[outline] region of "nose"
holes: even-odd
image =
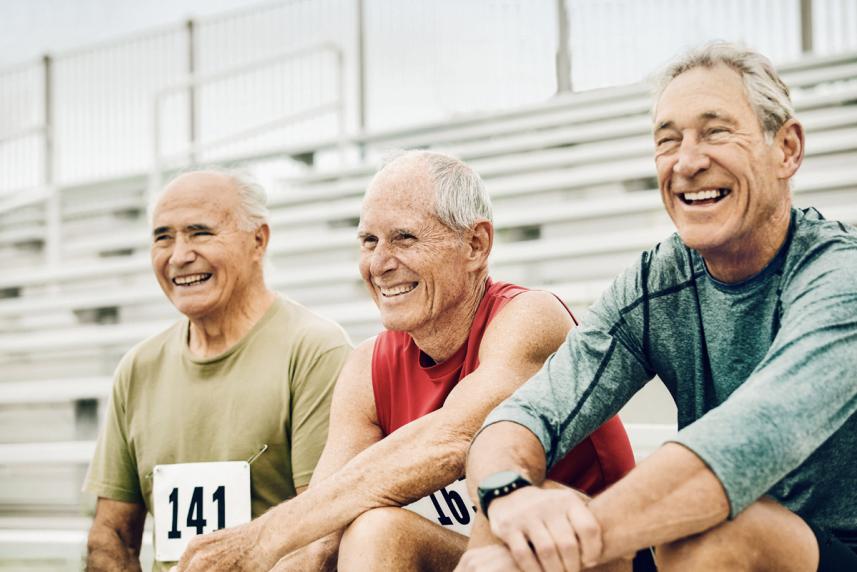
[[[673,167],[674,174],[675,173],[688,178],[692,178],[700,172],[709,168],[710,164],[710,158],[704,151],[695,137],[686,136],[682,138],[677,159]]]
[[[391,248],[384,242],[379,241],[369,255],[369,269],[372,276],[380,276],[389,271],[394,270],[397,266],[397,260]]]
[[[185,238],[183,234],[179,232],[174,241],[173,246],[169,261],[171,265],[180,267],[193,262],[196,257],[196,253],[190,241]]]

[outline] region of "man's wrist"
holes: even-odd
[[[486,518],[488,518],[488,510],[492,502],[524,487],[531,486],[532,482],[518,471],[500,471],[487,476],[480,481],[477,487],[477,491],[480,507]]]

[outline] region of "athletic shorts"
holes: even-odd
[[[818,572],[852,572],[857,571],[857,532],[840,530],[826,530],[811,523],[807,522],[815,535],[819,546],[819,565]]]

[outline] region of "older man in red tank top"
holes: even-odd
[[[455,157],[424,151],[410,151],[393,158],[376,174],[364,198],[359,227],[360,271],[387,330],[357,347],[342,370],[333,399],[328,441],[307,491],[236,531],[222,531],[191,546],[179,569],[220,569],[225,566],[282,570],[452,570],[466,547],[468,524],[475,519],[475,503],[467,497],[462,480],[468,444],[488,413],[538,370],[576,323],[569,309],[553,294],[490,280],[487,263],[494,239],[490,202],[480,177]],[[612,418],[554,467],[551,477],[591,496],[598,493],[633,468],[633,455],[619,418]]]

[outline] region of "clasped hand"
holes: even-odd
[[[194,538],[183,553],[177,566],[172,568],[170,572],[235,571],[247,571],[268,570],[276,563],[276,559],[271,560],[270,555],[266,554],[259,541],[260,519],[249,523],[217,531]]]
[[[496,500],[489,506],[489,520],[492,533],[505,544],[518,567],[524,572],[574,572],[596,565],[602,552],[602,539],[600,526],[583,498],[571,489],[528,486]]]

